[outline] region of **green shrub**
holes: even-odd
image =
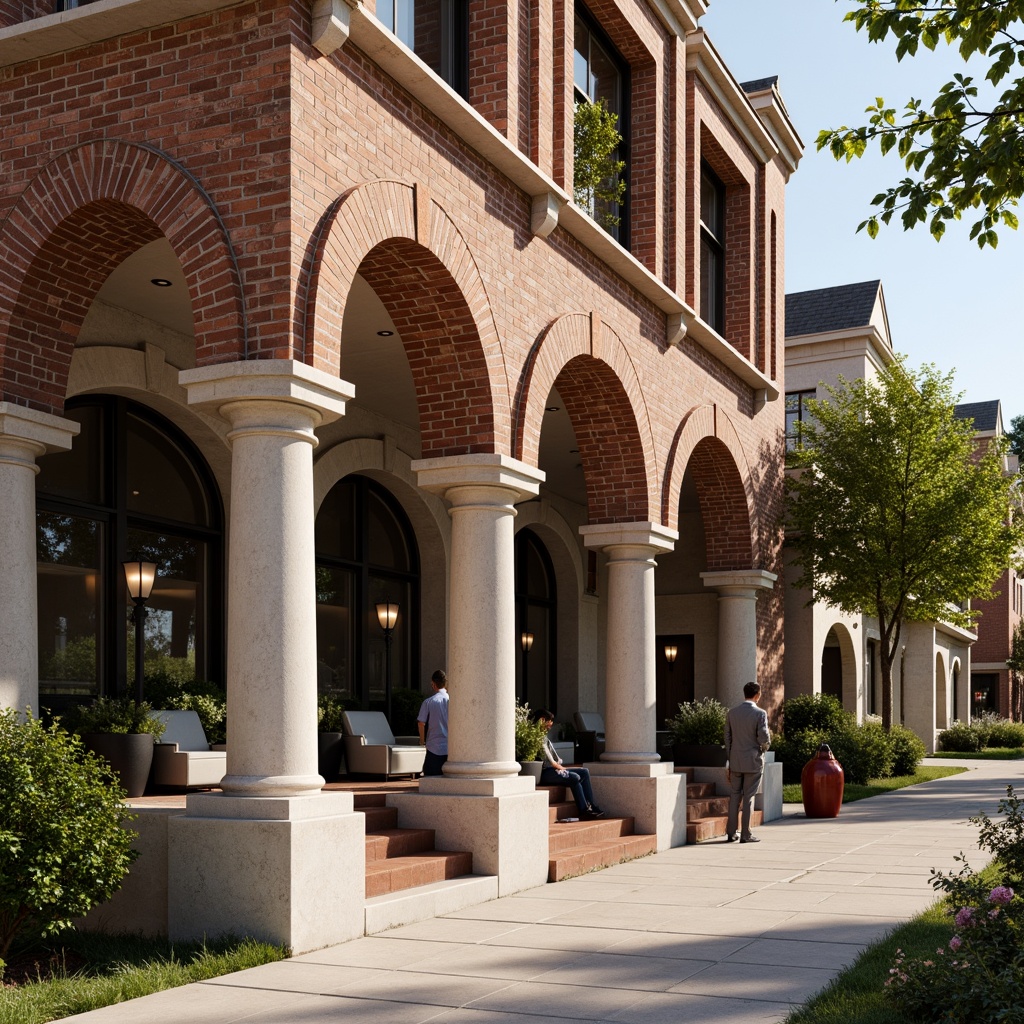
[[[944,751],[965,752],[974,752],[982,749],[982,737],[981,732],[970,724],[957,720],[939,734],[938,741],[940,749]]]
[[[894,724],[889,733],[889,742],[891,747],[893,760],[891,770],[893,776],[915,775],[921,760],[927,753],[925,745],[921,739],[912,731],[898,724]]]
[[[707,697],[697,701],[680,703],[676,715],[666,720],[666,727],[672,734],[673,742],[679,744],[712,745],[724,745],[724,731],[728,709],[714,698]]]
[[[893,756],[888,735],[880,723],[871,721],[858,725],[850,723],[844,728],[831,733],[828,741],[834,755],[843,768],[845,782],[866,786],[870,778],[883,778],[892,774]]]
[[[99,697],[91,704],[72,707],[62,718],[69,729],[81,735],[88,733],[129,734],[151,734],[156,742],[165,730],[165,723],[150,717],[154,707],[146,701],[138,702],[131,698],[125,697]]]
[[[107,764],[83,750],[80,739],[64,731],[57,722],[47,727],[31,716],[21,719],[13,709],[0,710],[0,865],[0,979],[11,944],[20,933],[43,937],[70,926],[73,919],[114,895],[136,854],[131,846],[135,833],[121,826],[134,818],[123,805],[124,791],[107,781]]]
[[[777,761],[781,761],[783,766],[783,780],[785,784],[798,784],[801,780],[802,771],[807,762],[816,755],[821,744],[831,742],[825,732],[813,729],[809,729],[791,736],[780,735],[773,738],[772,749],[775,753]]]
[[[539,760],[543,742],[547,734],[547,728],[539,722],[531,720],[529,704],[517,702],[515,712],[515,757],[518,762]]]
[[[208,742],[212,744],[226,743],[226,701],[210,695],[190,693],[182,691],[168,698],[163,706],[167,709],[194,710],[198,715]]]
[[[1024,723],[1014,721],[1007,719],[1002,719],[994,723],[989,727],[986,747],[1002,747],[1009,748],[1024,747]]]
[[[999,724],[1002,720],[994,711],[986,711],[972,717],[971,726],[979,734],[981,743],[981,750],[990,745],[990,736],[992,728]]]
[[[343,729],[342,715],[347,708],[343,701],[329,693],[319,693],[318,698],[318,730],[324,732],[342,733]]]
[[[782,705],[783,719],[783,730],[787,735],[792,736],[810,729],[831,734],[845,727],[853,720],[853,716],[845,710],[839,700],[832,695],[819,693],[799,695],[785,700]]]

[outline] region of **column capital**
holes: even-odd
[[[624,546],[649,548],[648,554],[672,551],[679,536],[677,531],[652,522],[635,522],[631,523],[612,523],[585,525],[579,528],[579,533],[583,536],[585,548],[604,549]]]
[[[772,589],[778,578],[777,574],[762,570],[750,569],[752,570],[736,570],[699,573],[706,587],[719,590],[720,593],[741,590],[747,590],[751,592],[749,596],[755,596],[757,589]]]
[[[287,359],[261,359],[229,362],[184,370],[179,373],[179,382],[188,392],[188,404],[233,421],[232,407],[238,403],[269,402],[294,406],[296,410],[304,410],[315,428],[344,416],[347,401],[354,397],[355,387],[348,382],[295,360]]]
[[[0,400],[0,445],[4,448],[18,448],[34,462],[35,458],[50,452],[65,451],[71,449],[73,439],[80,431],[80,426],[77,422],[49,413]]]
[[[508,503],[513,503],[535,497],[545,479],[544,472],[519,460],[498,453],[471,453],[462,455],[416,460],[410,467],[416,473],[419,487],[439,495],[456,504],[460,503],[460,491],[464,501],[476,503],[480,496],[461,489],[496,488],[509,492]]]

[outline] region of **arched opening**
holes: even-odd
[[[159,677],[186,683],[200,679],[223,683],[223,512],[210,471],[199,452],[178,429],[150,409],[121,397],[94,396],[69,400],[64,414],[82,426],[71,451],[42,457],[37,482],[37,521],[40,697],[46,703],[124,692],[134,664],[134,635],[121,562],[129,558],[156,562],[157,580],[146,608],[144,669],[147,680]]]
[[[934,688],[935,686],[935,727],[940,730],[947,728],[949,723],[948,714],[946,679],[945,667],[941,654],[936,654]]]
[[[516,676],[516,692],[519,699],[528,703],[531,708],[547,707],[557,714],[557,591],[553,564],[545,545],[531,529],[522,529],[515,536],[515,593],[518,652]]]
[[[321,504],[315,520],[318,692],[336,697],[356,708],[386,710],[389,668],[392,688],[419,688],[419,556],[414,534],[404,510],[386,488],[366,477],[351,474],[334,485]],[[378,619],[376,604],[386,602],[397,604],[398,615],[389,641]]]
[[[821,693],[834,697],[841,703],[843,699],[843,689],[842,652],[836,628],[831,628],[826,636],[822,651],[821,664]]]

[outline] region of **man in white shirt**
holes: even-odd
[[[439,776],[443,774],[442,768],[448,757],[448,721],[449,695],[447,691],[447,680],[445,670],[437,669],[431,677],[433,694],[422,702],[417,718],[420,743],[427,748],[423,771],[423,776]]]

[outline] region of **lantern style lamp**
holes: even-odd
[[[155,563],[137,560],[123,562],[123,567],[129,596],[134,603],[133,616],[135,635],[135,701],[142,702],[144,695],[144,623],[147,613],[145,605],[151,594],[155,581],[157,567]]]
[[[390,724],[392,708],[391,644],[393,632],[397,623],[399,611],[399,605],[386,598],[384,602],[376,603],[376,610],[379,623],[384,633],[385,641],[385,670],[386,713]]]
[[[677,645],[669,644],[664,645],[664,655],[670,671],[672,671],[673,667],[678,655],[678,649]]]

